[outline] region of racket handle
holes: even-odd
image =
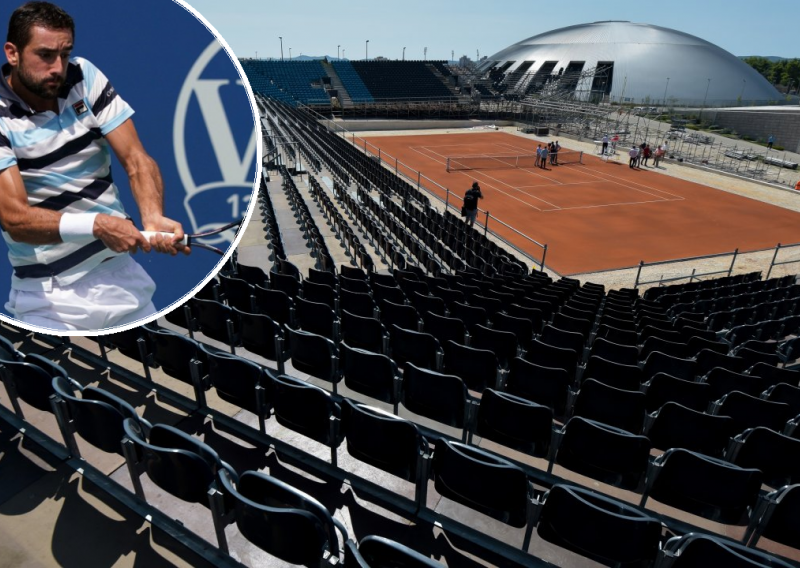
[[[141,231],[141,234],[149,241],[151,237],[155,236],[160,234],[167,238],[174,238],[174,233],[167,232],[145,231]],[[183,239],[175,244],[183,244],[184,246],[188,246],[188,235],[184,235]]]

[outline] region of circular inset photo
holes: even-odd
[[[143,324],[179,306],[229,261],[249,213],[261,159],[255,101],[237,59],[211,26],[189,6],[177,0],[138,0],[134,2],[109,2],[102,0],[61,0],[57,2],[2,3],[0,20],[7,28],[0,92],[0,222],[7,259],[0,259],[0,320],[26,330],[61,335],[93,335]]]

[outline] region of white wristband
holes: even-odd
[[[94,240],[93,229],[95,218],[99,213],[63,213],[60,219],[59,228],[59,233],[62,241],[66,243],[73,242],[86,242]]]

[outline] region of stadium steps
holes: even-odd
[[[442,81],[442,82],[450,91],[454,97],[460,94],[455,91],[454,86],[448,78],[433,64],[430,63],[425,65],[431,72],[435,76]]]
[[[333,89],[337,90],[339,100],[343,109],[352,107],[353,103],[352,99],[332,64],[326,60],[322,60],[321,64],[327,75],[331,80],[331,84]]]

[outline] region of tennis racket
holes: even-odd
[[[196,240],[220,234],[231,229],[236,228],[237,231],[244,219],[240,219],[215,229],[203,232],[191,234],[185,234],[183,240],[179,242],[185,246],[200,248],[214,252],[220,255],[224,255],[225,251],[216,247],[200,242]],[[149,241],[151,237],[155,236],[160,234],[168,238],[173,237],[175,233],[150,231],[141,231],[141,234]]]

